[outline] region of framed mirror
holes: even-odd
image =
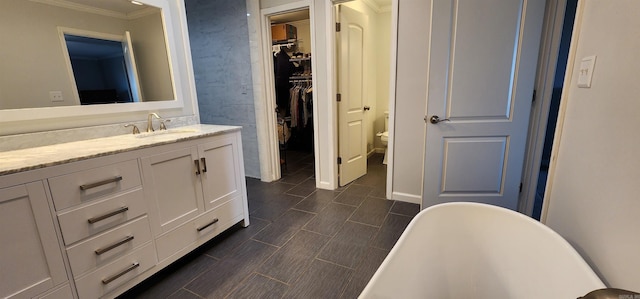
[[[151,110],[182,108],[184,99],[180,76],[173,73],[179,65],[172,21],[175,17],[168,0],[143,0],[139,1],[117,0],[110,1],[92,0],[1,0],[0,5],[0,36],[5,42],[0,52],[0,122],[72,117]]]

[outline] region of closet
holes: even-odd
[[[313,155],[314,146],[313,141],[313,102],[311,36],[309,14],[308,10],[304,10],[271,17],[272,26],[271,31],[273,51],[274,83],[277,119],[278,139],[280,147],[280,154],[281,170],[286,171],[289,156]]]

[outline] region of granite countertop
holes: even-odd
[[[10,151],[0,152],[0,175],[5,175],[78,161],[140,149],[221,134],[241,130],[239,126],[204,125],[201,124],[175,128],[164,131],[158,131],[150,133],[143,133],[135,135],[131,134],[64,143]]]

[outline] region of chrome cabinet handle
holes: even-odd
[[[196,229],[199,232],[214,224],[218,222],[219,220],[220,219],[216,218],[214,219],[209,223],[203,226]]]
[[[203,158],[201,158],[201,162],[203,167],[202,172],[205,173],[207,172],[206,160],[203,156]]]
[[[196,170],[195,174],[198,175],[202,174],[201,173],[200,168],[200,161],[196,159],[197,160],[194,160],[195,165],[196,169]]]
[[[93,224],[100,221],[108,218],[125,212],[128,211],[128,207],[126,206],[125,206],[118,209],[100,216],[94,217],[87,220],[89,222],[87,223]]]
[[[435,124],[446,121],[450,121],[450,119],[440,119],[439,116],[435,115],[434,115],[430,117],[429,120],[430,123]],[[425,119],[426,121],[426,116]]]
[[[115,274],[102,280],[102,283],[106,285],[122,276],[131,271],[135,269],[141,265],[137,262],[134,262],[133,264],[119,273],[117,274]]]
[[[128,236],[122,240],[110,245],[106,246],[106,247],[95,250],[95,254],[97,255],[101,255],[107,252],[124,244],[133,240],[134,238],[135,237],[131,235],[129,236]]]
[[[79,186],[80,190],[84,191],[97,187],[111,183],[113,183],[118,182],[123,180],[123,177],[121,176],[116,176],[116,177],[97,182],[88,184],[84,184]]]

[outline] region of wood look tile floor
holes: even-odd
[[[385,200],[386,166],[382,164],[382,155],[376,154],[369,159],[368,173],[354,182],[335,191],[315,189],[313,155],[297,152],[288,152],[286,169],[278,182],[264,183],[256,179],[247,179],[248,200],[251,225],[244,229],[238,224],[122,295],[119,298],[357,298],[411,220],[419,211],[419,205]]]

